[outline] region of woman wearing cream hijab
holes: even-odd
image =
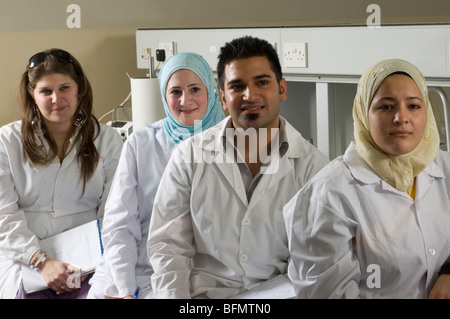
[[[291,259],[287,273],[294,284],[298,298],[427,298],[438,277],[440,268],[449,263],[450,243],[450,154],[439,150],[439,138],[423,75],[415,66],[405,61],[395,59],[382,61],[370,67],[362,76],[359,82],[353,108],[354,126],[354,138],[343,156],[337,158],[314,177],[284,208],[284,214],[290,246]]]

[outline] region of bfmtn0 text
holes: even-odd
[[[194,305],[187,303],[184,305],[180,306],[179,311],[180,314],[200,314],[205,315],[208,317],[215,313],[232,314],[270,314],[271,310],[270,304],[244,303],[224,303],[221,307],[204,305]]]

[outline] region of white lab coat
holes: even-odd
[[[335,160],[312,179],[284,208],[284,212],[290,245],[291,259],[287,270],[299,298],[426,298],[436,280],[437,273],[442,265],[447,262],[450,254],[450,153],[439,151],[435,161],[430,164],[417,176],[415,201],[407,193],[399,191],[380,179],[359,155],[353,142],[343,155]]]
[[[234,160],[233,152],[224,152],[224,141],[225,129],[232,118],[228,117],[217,125],[183,142],[175,149],[163,175],[156,197],[150,228],[148,248],[151,263],[155,272],[151,279],[156,298],[189,298],[193,297],[226,298],[234,296],[280,274],[286,273],[287,263],[289,256],[287,238],[282,213],[282,207],[313,175],[329,162],[327,158],[309,143],[286,121],[282,118],[289,147],[286,154],[280,158],[274,155],[271,162],[276,167],[262,176],[254,191],[250,201],[247,200],[246,191],[238,166]],[[214,158],[218,159],[210,164],[200,160],[210,161]]]
[[[104,259],[98,267],[91,281],[91,287],[88,298],[102,298],[106,295],[112,297],[122,297],[133,294],[139,286],[141,299],[151,295],[150,277],[153,272],[147,254],[147,241],[149,224],[156,192],[162,174],[172,152],[173,146],[164,133],[162,124],[164,120],[159,120],[150,127],[138,130],[129,136],[125,143],[106,205],[103,225]]]
[[[100,134],[94,142],[100,155],[99,163],[93,175],[86,185],[85,192],[81,200],[82,184],[79,180],[79,167],[75,155],[76,145],[61,163],[57,157],[50,165],[35,168],[31,166],[25,155],[21,135],[21,120],[4,126],[0,130],[0,298],[15,298],[18,287],[20,283],[21,264],[28,264],[31,257],[39,248],[38,241],[66,230],[98,218],[102,218],[106,199],[120,155],[123,144],[121,137],[114,129],[102,124]]]

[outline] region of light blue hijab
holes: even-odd
[[[201,129],[205,130],[215,125],[225,118],[222,108],[217,86],[210,67],[203,57],[195,53],[183,52],[172,56],[164,62],[158,75],[165,112],[167,116],[164,120],[163,126],[165,134],[174,145],[175,145],[195,134],[194,129],[199,129],[200,123],[190,126],[186,126],[176,121],[171,113],[166,100],[166,91],[167,83],[174,72],[181,69],[187,69],[191,70],[197,74],[203,82],[207,89],[208,95],[208,104],[207,109],[201,121]]]

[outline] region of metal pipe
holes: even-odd
[[[430,96],[430,93],[434,92],[438,94],[441,99],[443,106],[445,121],[446,143],[446,145],[447,149],[445,150],[450,151],[450,110],[448,109],[448,105],[449,105],[447,96],[444,90],[440,87],[429,87],[428,89],[428,93]]]

